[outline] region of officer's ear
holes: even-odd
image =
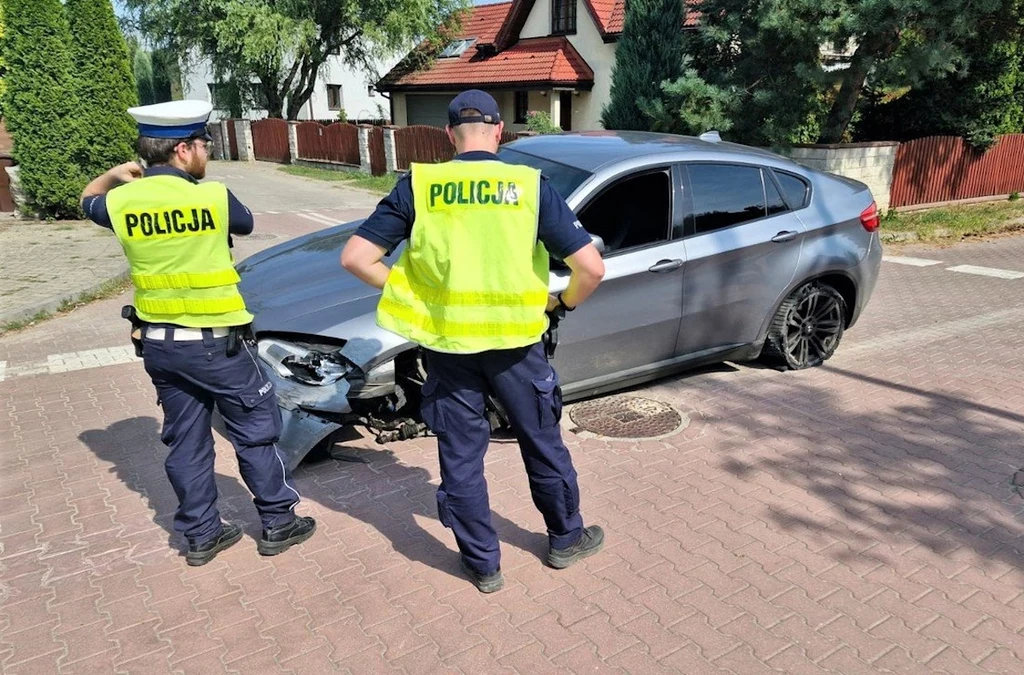
[[[454,128],[453,129],[450,124],[445,126],[445,130],[450,141],[453,146],[456,145]]]

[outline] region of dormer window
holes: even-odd
[[[577,0],[551,0],[552,13],[551,30],[551,35],[570,35],[576,33],[576,8]]]
[[[461,56],[475,41],[476,38],[469,38],[467,39],[458,39],[451,42],[439,55],[440,58],[457,57]]]

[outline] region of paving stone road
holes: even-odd
[[[791,374],[745,365],[723,365],[656,382],[633,393],[672,404],[691,417],[684,432],[656,441],[611,441],[566,434],[580,474],[583,516],[609,533],[606,551],[562,572],[541,565],[546,541],[514,443],[494,442],[485,465],[504,554],[505,590],[485,597],[460,576],[453,538],[435,519],[436,451],[431,438],[380,446],[360,436],[344,443],[369,463],[307,462],[295,473],[305,512],[317,517],[321,528],[309,542],[273,559],[255,554],[258,521],[227,441],[218,435],[218,480],[224,516],[246,522],[245,539],[204,568],[186,568],[171,523],[175,499],[163,473],[159,407],[141,363],[132,356],[118,311],[128,296],[106,299],[0,340],[0,667],[3,673],[634,673],[1024,673],[1024,502],[1007,483],[1024,458],[1024,279],[1000,272],[1024,272],[1024,237],[1007,237],[949,247],[891,249],[868,311],[825,367]],[[275,237],[238,245],[240,255],[326,224],[285,211],[321,214],[331,203],[314,185],[306,206],[259,205],[258,231]],[[240,196],[281,190],[267,170],[217,166]],[[374,197],[364,203],[339,205],[338,215],[372,208]]]

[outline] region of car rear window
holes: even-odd
[[[540,170],[552,186],[563,198],[567,199],[592,173],[586,171],[536,156],[523,153],[507,148],[500,148],[497,154],[502,161],[512,164],[526,165]]]
[[[755,166],[695,163],[688,166],[694,210],[695,230],[697,234],[714,231],[752,220],[764,218],[767,212],[765,191],[760,168]]]
[[[802,179],[792,174],[776,170],[772,170],[785,196],[785,198],[790,207],[795,210],[807,206],[809,200],[810,192],[809,185]]]

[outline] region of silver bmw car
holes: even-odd
[[[560,323],[553,364],[559,372],[565,401],[598,395],[713,362],[765,359],[789,370],[819,366],[835,352],[845,331],[856,322],[873,292],[880,264],[879,215],[869,188],[860,182],[812,170],[760,149],[722,142],[714,132],[698,138],[646,133],[601,131],[530,137],[501,146],[501,160],[537,167],[566,200],[605,257],[606,278],[591,298]],[[418,348],[374,323],[378,294],[339,266],[339,253],[361,220],[309,234],[254,255],[238,265],[241,290],[252,313],[263,367],[275,382],[284,425],[280,446],[291,468],[341,428],[359,424],[375,432],[379,443],[400,440],[426,432],[418,413],[424,371]],[[550,278],[552,293],[566,288],[569,269],[553,259]],[[501,426],[502,410],[494,403],[491,426]],[[399,248],[385,262],[397,261]]]

